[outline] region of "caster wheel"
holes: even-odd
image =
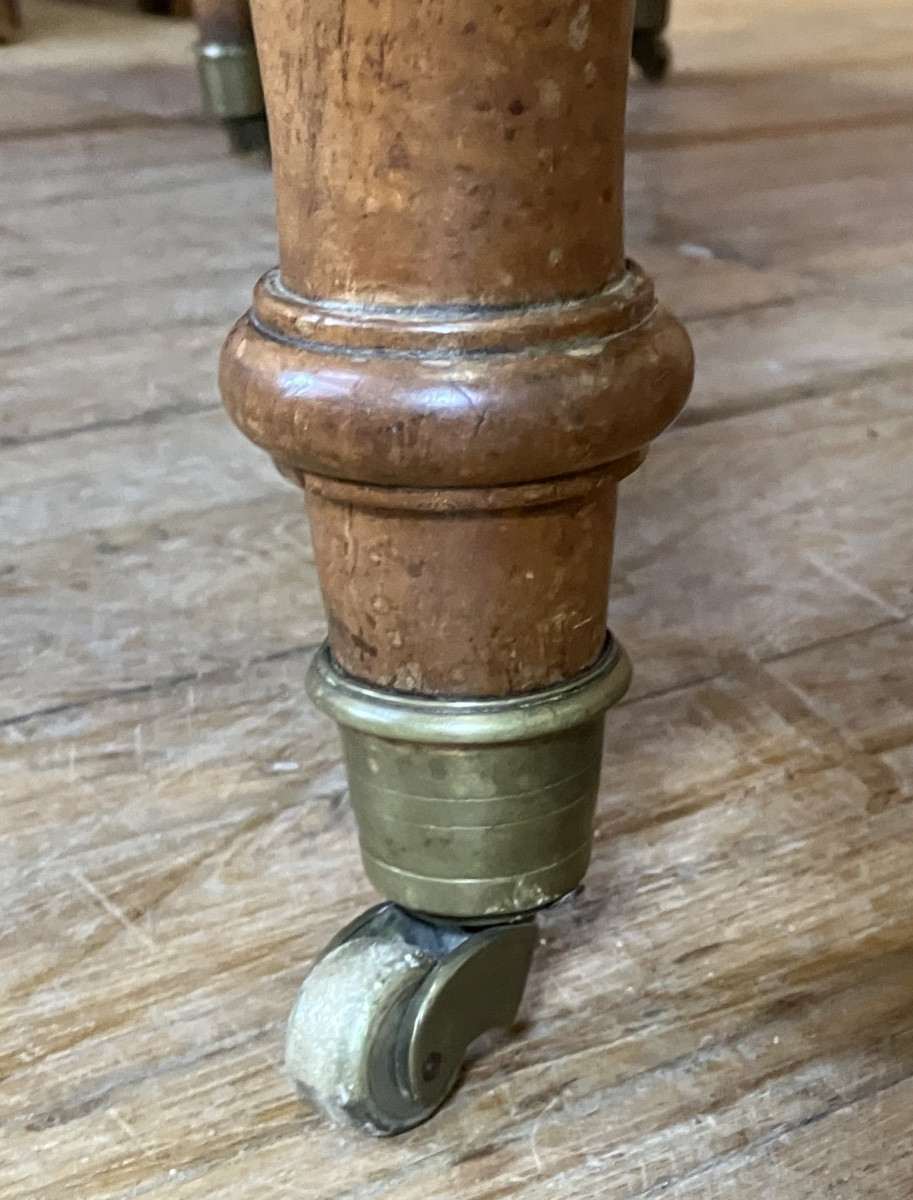
[[[286,1067],[301,1094],[334,1123],[351,1125],[378,1137],[404,1132],[428,1119],[443,1104],[456,1082],[466,1049],[482,1032],[513,1022],[523,993],[536,935],[532,921],[474,930],[428,922],[389,904],[370,910],[335,938],[307,976],[290,1017],[286,1043]]]
[[[227,135],[231,151],[236,154],[263,153],[268,154],[270,148],[267,123],[263,113],[244,117],[225,118],[222,122]]]
[[[650,30],[635,30],[632,45],[632,56],[645,78],[653,82],[660,82],[666,75],[671,65],[672,57],[670,48],[661,34]]]
[[[338,946],[317,963],[303,985],[290,1018],[286,1047],[286,1065],[303,1095],[333,1122],[353,1124],[377,1136],[409,1129],[431,1115],[446,1093],[428,1107],[396,1088],[395,1042],[397,1029],[401,1025],[411,996],[434,964],[430,957],[401,944],[363,938]]]

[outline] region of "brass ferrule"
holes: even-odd
[[[203,42],[197,46],[197,63],[202,92],[208,113],[221,120],[231,120],[264,114],[264,100],[256,51],[253,42]]]
[[[555,901],[578,886],[589,864],[603,743],[604,713],[626,692],[631,676],[630,662],[620,644],[609,636],[597,662],[573,679],[536,691],[492,700],[419,696],[370,686],[349,676],[335,664],[326,643],[314,658],[308,674],[307,687],[313,702],[340,724],[352,806],[355,811],[366,875],[384,896],[409,909],[455,919],[476,919],[530,911]]]

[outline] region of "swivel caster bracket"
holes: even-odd
[[[469,928],[422,918],[388,902],[363,913],[331,941],[306,978],[290,1017],[286,1045],[286,1067],[301,1092],[334,1121],[348,1123],[379,1137],[403,1132],[426,1120],[441,1106],[453,1088],[469,1045],[485,1032],[512,1024],[519,1009],[537,936],[535,920],[527,916],[506,924]]]

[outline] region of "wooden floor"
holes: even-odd
[[[629,142],[629,245],[688,324],[700,359],[695,395],[684,417],[624,488],[611,615],[637,666],[635,689],[610,719],[595,865],[577,906],[549,920],[519,1029],[471,1066],[456,1097],[432,1124],[380,1144],[327,1128],[296,1100],[280,1069],[284,1020],[309,959],[372,894],[361,876],[333,728],[307,706],[301,680],[323,624],[300,501],[221,414],[213,376],[220,338],[275,255],[269,176],[262,164],[229,159],[221,135],[198,118],[187,25],[32,0],[25,43],[0,51],[0,679],[0,986],[0,1195],[6,1200],[479,1200],[500,1197],[572,1200],[911,1200],[913,1188],[913,9],[908,0],[674,0],[678,73],[662,88],[633,84]]]

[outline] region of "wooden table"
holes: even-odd
[[[913,1192],[913,706],[911,238],[913,13],[903,0],[816,0],[803,6],[677,0],[672,32],[679,72],[659,90],[635,82],[630,102],[629,245],[693,334],[700,368],[687,413],[623,489],[611,619],[636,662],[635,689],[610,719],[596,862],[577,906],[547,928],[519,1030],[472,1065],[458,1094],[435,1122],[392,1142],[368,1142],[326,1127],[297,1103],[279,1069],[284,1019],[308,959],[371,894],[361,881],[334,731],[303,702],[301,678],[323,622],[295,496],[232,428],[217,402],[213,365],[223,332],[275,256],[269,177],[259,165],[228,158],[220,134],[195,117],[195,78],[170,41],[140,70],[136,47],[176,33],[135,19],[71,8],[69,30],[4,49],[0,95],[32,100],[0,105],[3,192],[0,651],[2,738],[0,1188],[5,1200],[207,1200],[550,1197],[907,1200]],[[118,24],[109,54],[84,67],[69,49],[77,14]]]

